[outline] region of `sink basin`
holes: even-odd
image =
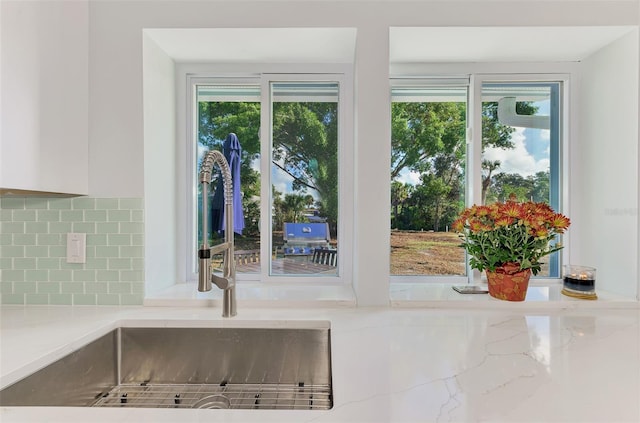
[[[332,405],[330,333],[328,322],[312,328],[230,328],[176,328],[124,327],[116,329],[49,365],[0,391],[0,406],[89,406],[112,407],[269,409],[330,409]]]

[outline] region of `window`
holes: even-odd
[[[560,207],[560,102],[561,82],[482,82],[482,150],[481,165],[482,171],[480,203],[485,204],[507,200],[513,193],[519,201],[532,201],[549,203],[557,211]],[[559,277],[559,256],[557,252],[548,257],[539,274],[540,277]]]
[[[233,80],[202,79],[193,80],[194,101],[193,106],[194,127],[192,157],[196,164],[191,181],[196,198],[192,212],[192,233],[196,234],[193,238],[192,248],[197,248],[202,242],[202,202],[202,188],[198,181],[198,174],[202,158],[207,150],[223,150],[223,144],[229,133],[235,133],[239,140],[242,148],[241,159],[241,187],[244,222],[243,236],[236,236],[236,249],[240,251],[254,251],[259,248],[260,192],[260,143],[259,139],[261,98],[259,79]],[[224,240],[220,220],[213,217],[219,210],[214,203],[215,191],[219,183],[220,175],[216,168],[213,174],[209,192],[209,209],[206,215],[209,231],[209,245],[216,245]],[[212,261],[213,267],[222,265],[222,256],[214,256]],[[255,273],[256,269],[250,269],[246,271]]]
[[[561,210],[561,188],[562,104],[563,80],[547,80],[534,76],[524,81],[506,77],[477,76],[471,80],[392,80],[391,238],[391,273],[395,280],[407,280],[407,276],[419,276],[411,280],[453,281],[457,278],[469,279],[465,254],[455,233],[449,231],[450,225],[465,205],[484,204],[504,200],[514,193],[520,201],[529,200],[549,203],[555,210]],[[556,253],[549,257],[539,276],[557,278],[560,272],[560,254]]]
[[[349,178],[340,169],[342,155],[352,154],[344,142],[345,137],[343,95],[345,84],[343,75],[264,75],[259,77],[238,79],[190,77],[191,95],[191,145],[193,197],[190,214],[192,218],[190,247],[195,251],[202,241],[202,218],[209,218],[209,244],[214,245],[223,241],[222,227],[217,222],[214,197],[219,176],[216,168],[212,177],[208,212],[202,216],[202,194],[198,178],[200,162],[205,152],[210,149],[223,150],[224,139],[231,133],[236,134],[241,146],[241,194],[245,226],[241,235],[235,234],[237,280],[292,280],[296,282],[342,282],[344,255],[339,246],[350,244],[349,236],[343,236],[340,229],[344,223],[342,209],[352,207],[342,199],[347,195],[340,188],[349,186]],[[223,258],[213,256],[212,266],[221,266]],[[196,269],[194,260],[192,270],[194,278]]]
[[[465,204],[466,123],[468,79],[457,81],[397,81],[392,90],[391,224],[391,274],[398,276],[428,275],[433,276],[466,276],[465,251],[458,246],[459,242],[457,235],[448,229]]]
[[[334,81],[285,81],[281,82],[270,82],[270,126],[271,151],[270,177],[271,245],[270,275],[336,275],[338,257],[338,171],[339,83]]]

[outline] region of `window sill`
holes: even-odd
[[[561,293],[562,283],[535,283],[529,286],[525,302],[513,302],[498,300],[487,294],[460,294],[453,290],[452,286],[462,284],[444,283],[425,284],[409,283],[392,283],[390,287],[390,303],[392,307],[405,308],[417,307],[434,308],[486,308],[495,309],[509,308],[546,309],[553,308],[567,309],[587,307],[598,308],[640,308],[640,302],[633,298],[625,297],[600,290],[596,290],[598,300],[582,300],[566,296]]]
[[[452,289],[453,283],[397,283],[390,284],[390,307],[395,308],[428,308],[501,309],[510,308],[539,310],[552,309],[601,308],[639,309],[640,302],[635,299],[597,290],[598,300],[582,300],[561,295],[562,284],[556,283],[537,283],[529,286],[527,296],[524,302],[511,302],[498,300],[486,294],[460,294]],[[272,284],[250,283],[240,283],[236,289],[238,307],[261,308],[277,307],[316,308],[345,308],[357,306],[357,300],[351,285],[346,285]],[[175,285],[144,300],[144,306],[212,307],[222,306],[222,290],[215,288],[205,293],[198,292],[196,284],[186,283]]]
[[[236,287],[236,297],[238,308],[247,307],[322,307],[326,308],[347,307],[356,307],[356,298],[351,285],[329,285],[323,286],[303,284],[277,284],[239,283]],[[184,283],[175,285],[155,295],[145,298],[144,306],[185,306],[194,307],[221,306],[223,291],[215,287],[211,291],[203,293],[197,291],[197,284],[191,283]]]

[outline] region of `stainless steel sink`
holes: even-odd
[[[118,328],[44,368],[0,391],[0,406],[78,406],[176,408],[303,409],[331,409],[332,402],[330,329],[326,324],[315,328]]]

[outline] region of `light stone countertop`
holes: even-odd
[[[222,320],[219,308],[185,307],[135,307],[1,306],[0,386],[4,387],[63,356],[119,325],[160,326],[250,326],[257,321],[266,324],[305,320],[323,320],[331,323],[334,408],[328,411],[137,409],[107,409],[60,407],[5,407],[0,410],[1,422],[143,422],[414,422],[493,421],[564,422],[568,421],[621,422],[639,422],[640,418],[640,312],[637,308],[622,309],[584,308],[572,310],[507,309],[495,311],[487,309],[368,308],[296,309],[239,309],[238,317]]]

